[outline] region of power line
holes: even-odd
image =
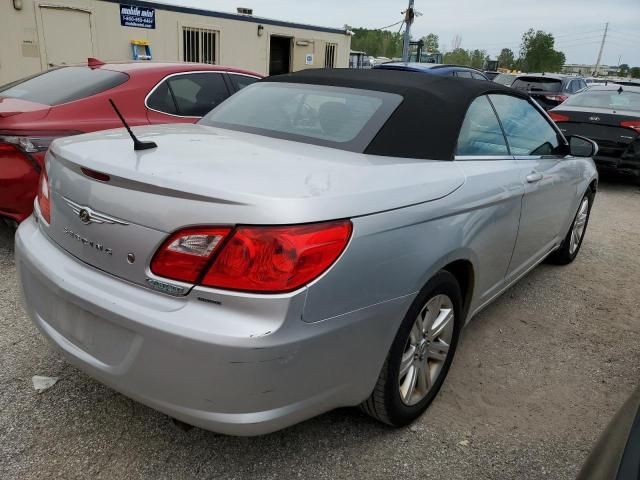
[[[378,30],[382,30],[393,27],[404,22],[404,19],[392,24],[375,29]]]

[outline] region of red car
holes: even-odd
[[[167,63],[117,63],[107,64],[90,58],[87,66],[70,66],[53,69],[0,87],[0,218],[19,223],[30,215],[46,150],[53,139],[74,134],[121,127],[121,123],[108,101],[112,98],[130,125],[142,125],[181,122],[193,123],[236,91],[260,79],[262,75],[239,69],[201,64]]]

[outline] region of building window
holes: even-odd
[[[217,31],[200,28],[188,27],[183,27],[182,39],[183,43],[182,47],[183,51],[183,61],[188,62],[193,62],[211,64],[216,64],[217,60],[216,56],[217,38],[218,33]]]
[[[325,47],[325,62],[324,64],[325,68],[334,68],[335,64],[335,59],[337,44],[327,43]]]

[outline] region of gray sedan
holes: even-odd
[[[315,70],[269,78],[244,89],[210,112],[199,124],[144,127],[133,129],[148,149],[134,149],[126,129],[81,135],[54,141],[48,153],[33,216],[21,225],[16,236],[16,258],[27,309],[37,327],[74,365],[118,391],[184,422],[227,434],[254,435],[275,431],[337,407],[358,405],[373,417],[393,426],[406,425],[426,410],[445,380],[463,327],[474,315],[546,258],[560,265],[573,261],[581,248],[597,186],[597,174],[591,158],[598,146],[582,137],[565,138],[541,108],[526,95],[495,83],[382,70]]]

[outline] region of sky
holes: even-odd
[[[485,49],[494,59],[502,48],[511,48],[517,55],[522,34],[530,28],[553,33],[556,38],[556,49],[564,52],[568,63],[595,64],[606,22],[610,23],[601,64],[618,66],[618,62],[640,67],[640,0],[415,0],[415,10],[421,13],[412,27],[412,36],[417,39],[431,32],[439,35],[441,51],[451,47],[453,37],[458,34],[462,39],[462,49]],[[355,27],[379,28],[402,20],[401,12],[407,8],[408,0],[282,0],[158,0],[167,3],[233,13],[237,7],[252,7],[256,16],[331,27],[341,27],[346,24]]]

